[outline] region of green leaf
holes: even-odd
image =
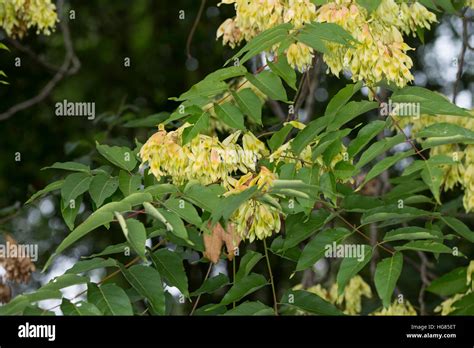
[[[152,310],[153,310],[154,314],[165,315],[166,310],[165,301],[165,295],[161,278],[160,273],[152,267],[141,265],[135,265],[127,269],[123,266],[120,267],[122,272],[127,280],[137,292],[148,300]]]
[[[405,141],[406,140],[403,134],[397,134],[396,136],[389,138],[385,138],[382,140],[378,141],[370,146],[366,151],[364,151],[356,165],[356,169],[360,169],[367,164],[381,154],[387,151],[396,145]]]
[[[152,195],[153,198],[160,199],[163,195],[167,194],[178,193],[179,191],[177,187],[171,184],[157,184],[145,188],[143,191],[144,193],[148,193]]]
[[[383,159],[375,164],[367,174],[362,184],[358,187],[356,191],[359,191],[365,184],[379,175],[406,157],[413,155],[414,151],[410,150],[405,152],[400,152],[392,156]]]
[[[242,65],[251,58],[263,51],[269,50],[275,45],[281,42],[287,37],[292,26],[290,23],[285,23],[276,26],[270,29],[264,31],[256,36],[252,39],[238,52],[231,58],[226,62],[226,66],[230,61],[236,62],[238,57],[243,57],[238,61],[240,66]]]
[[[37,302],[50,299],[60,299],[64,296],[62,296],[62,292],[59,290],[38,290],[32,293],[29,293],[25,295],[27,299],[28,299],[30,303]]]
[[[290,124],[287,124],[275,133],[272,136],[268,141],[268,145],[271,150],[274,151],[278,149],[285,141],[288,135],[294,127]]]
[[[344,239],[348,237],[351,233],[350,231],[344,228],[336,228],[334,229],[328,229],[318,233],[305,247],[298,261],[297,266],[295,272],[299,271],[304,270],[310,267],[320,259],[324,256],[327,246],[333,245],[333,243],[340,244]]]
[[[286,220],[286,232],[284,241],[281,236],[274,240],[271,247],[272,251],[280,253],[298,245],[322,228],[328,221],[330,215],[328,211],[322,209],[311,213],[308,219],[305,219],[303,214],[290,215]]]
[[[465,293],[469,287],[466,283],[467,273],[467,267],[459,267],[436,279],[432,281],[430,285],[425,289],[432,293],[436,294],[440,296],[452,296],[459,293]]]
[[[147,117],[135,119],[129,121],[124,124],[123,127],[130,128],[153,128],[157,127],[160,123],[164,122],[169,116],[169,112],[161,112],[156,114],[155,114],[147,116]]]
[[[452,254],[453,250],[449,247],[441,243],[435,241],[429,240],[419,240],[413,241],[407,243],[402,246],[395,246],[395,250],[399,251],[408,250],[422,251],[426,252],[439,253],[445,253]]]
[[[93,304],[83,301],[78,302],[74,303],[70,302],[69,300],[64,298],[61,305],[61,310],[65,316],[99,316],[104,314]]]
[[[219,69],[211,73],[205,77],[205,80],[214,81],[224,81],[233,78],[245,75],[247,72],[247,68],[246,70],[245,66],[240,65],[238,66],[232,66]]]
[[[274,310],[258,301],[254,302],[246,301],[238,306],[224,313],[224,316],[265,316],[274,315]]]
[[[438,167],[433,166],[431,163],[427,162],[426,161],[425,166],[421,173],[421,176],[426,185],[429,187],[436,201],[441,205],[440,196],[440,190],[442,183],[444,179],[444,170]]]
[[[317,295],[303,290],[288,290],[283,297],[281,302],[288,305],[293,306],[299,309],[309,313],[317,315],[340,316],[344,314],[332,304],[326,301]]]
[[[43,189],[39,191],[38,191],[29,198],[25,203],[25,205],[30,203],[40,197],[47,193],[57,190],[61,189],[62,185],[64,184],[64,180],[59,180],[48,185]]]
[[[342,126],[360,115],[364,114],[378,107],[378,102],[362,101],[352,101],[347,104],[343,106],[331,117],[329,117],[327,130],[330,131],[338,130]]]
[[[211,79],[206,79],[199,82],[193,86],[185,93],[181,94],[179,98],[170,98],[171,100],[180,101],[190,100],[191,101],[201,98],[209,98],[222,93],[227,89],[227,84],[222,81],[218,81]]]
[[[101,256],[109,255],[113,254],[122,253],[129,249],[129,244],[126,242],[122,243],[107,246],[103,251],[88,256],[85,258],[93,258]]]
[[[324,116],[325,117],[320,117],[315,120],[310,122],[305,128],[298,133],[291,143],[291,148],[294,154],[298,155],[302,152],[305,147],[315,140],[318,135],[322,132],[327,125],[328,117]]]
[[[345,196],[342,201],[341,206],[345,211],[356,212],[362,212],[379,207],[383,204],[382,201],[374,197],[367,196],[356,194],[350,194]]]
[[[228,196],[223,199],[220,206],[213,212],[211,217],[213,222],[214,223],[218,222],[222,217],[226,222],[230,217],[234,211],[240,207],[240,205],[249,200],[257,191],[257,187],[253,186],[239,193]]]
[[[453,217],[444,216],[440,218],[443,222],[455,232],[472,243],[474,243],[474,232],[470,230],[468,226],[467,226],[461,221]]]
[[[165,219],[172,228],[170,231],[175,235],[178,237],[187,241],[192,245],[194,244],[193,242],[189,240],[188,232],[187,231],[183,222],[179,216],[175,213],[164,209],[157,209],[158,211]]]
[[[183,295],[189,298],[188,281],[184,267],[182,258],[178,254],[167,249],[159,249],[159,250],[151,254],[152,260],[156,268],[159,272],[166,280],[167,284],[173,286],[177,287]]]
[[[264,276],[259,274],[253,273],[247,276],[246,276],[232,286],[225,295],[220,303],[220,304],[214,306],[216,307],[229,304],[233,302],[236,302],[254,292],[263,287],[267,285],[268,283]]]
[[[242,258],[239,265],[238,271],[235,276],[235,282],[239,282],[240,281],[250,273],[253,268],[263,257],[263,255],[259,253],[254,251],[248,250],[244,256]]]
[[[218,118],[232,128],[242,130],[246,130],[244,123],[244,117],[240,109],[228,102],[221,105],[217,104],[218,103],[214,104],[214,109]]]
[[[450,315],[453,315],[470,316],[474,315],[474,293],[470,293],[465,295],[460,299],[458,301],[454,302],[452,306],[457,309],[450,313]]]
[[[346,286],[351,279],[360,272],[371,259],[373,252],[371,246],[367,245],[363,245],[364,252],[362,261],[355,257],[347,257],[342,260],[337,276],[338,296],[342,295]]]
[[[187,128],[183,131],[183,136],[182,145],[184,145],[188,143],[193,139],[199,134],[209,129],[209,125],[210,117],[209,113],[205,112],[204,112],[198,116],[196,120],[197,121],[194,121],[192,126]]]
[[[123,199],[120,203],[126,204],[132,207],[138,205],[145,203],[143,202],[148,202],[152,200],[153,198],[151,194],[146,192],[137,192],[131,194]]]
[[[124,196],[128,196],[133,193],[137,192],[140,188],[141,184],[141,176],[139,175],[131,175],[125,171],[121,170],[119,173],[118,181],[118,185],[120,189]]]
[[[189,295],[192,296],[198,296],[205,293],[212,293],[221,288],[229,284],[229,278],[225,275],[221,273],[220,273],[216,276],[208,279],[196,290]]]
[[[334,204],[337,200],[336,184],[334,174],[329,172],[328,173],[324,173],[320,178],[320,188],[325,198],[330,199]]]
[[[63,200],[61,200],[60,206],[63,219],[70,230],[74,230],[74,223],[79,210],[82,203],[83,198],[84,197],[80,196],[74,200],[67,202]]]
[[[374,12],[380,5],[382,1],[380,0],[357,0],[358,3],[363,7],[367,9],[369,13]]]
[[[429,212],[419,209],[407,206],[400,208],[396,205],[386,205],[388,206],[383,206],[369,210],[362,215],[361,222],[364,225],[380,221],[395,220],[400,223],[406,221],[420,217],[432,216],[436,216],[436,213]]]
[[[61,195],[64,201],[69,203],[69,202],[73,201],[80,195],[87,191],[93,178],[89,175],[84,173],[75,173],[67,176],[61,188]]]
[[[178,214],[181,218],[189,223],[199,227],[203,224],[201,218],[196,210],[193,205],[189,203],[182,199],[171,198],[164,202],[164,206],[168,209]]]
[[[281,79],[277,75],[270,71],[265,70],[260,73],[256,75],[250,74],[246,74],[246,79],[271,99],[280,101],[287,102],[287,96],[286,91],[283,85]]]
[[[360,81],[355,84],[349,84],[338,92],[329,102],[324,115],[335,115],[354,95],[356,93],[361,89],[363,85],[362,81]]]
[[[116,166],[129,172],[133,170],[136,167],[137,161],[134,154],[132,150],[127,147],[111,146],[105,145],[101,145],[97,143],[96,146],[99,153],[110,162]]]
[[[89,282],[89,278],[76,275],[77,274],[63,274],[63,275],[56,277],[48,282],[48,283],[42,286],[38,291],[49,290],[53,291],[58,290],[72,286],[80,284],[85,284]]]
[[[90,184],[89,193],[96,206],[100,207],[106,199],[113,195],[117,189],[119,185],[119,180],[115,177],[110,177],[105,174],[101,174],[94,176]]]
[[[116,212],[115,215],[118,221],[127,240],[132,248],[142,259],[146,259],[145,255],[146,249],[146,238],[147,240],[146,231],[144,225],[139,221],[135,219],[127,219],[126,221],[120,213]]]
[[[396,252],[392,257],[386,258],[379,262],[377,265],[375,273],[374,280],[377,292],[379,296],[382,300],[384,307],[388,307],[391,302],[391,298],[396,285],[397,281],[400,276],[402,270],[403,262],[403,256],[400,252]]]
[[[444,96],[440,94],[418,86],[408,86],[393,93],[391,97],[391,102],[402,103],[419,103],[420,107],[420,114],[439,115],[444,115],[461,116],[472,117],[468,112],[452,103]],[[411,115],[415,117],[420,115]]]
[[[426,148],[439,145],[458,143],[473,144],[474,142],[474,132],[458,125],[450,123],[446,123],[440,122],[431,125],[423,129],[416,134],[416,138],[428,138],[423,141],[423,147]]]
[[[246,88],[236,92],[232,92],[233,97],[237,103],[240,109],[243,113],[249,117],[258,124],[262,126],[262,102],[256,94],[250,88]]]
[[[354,140],[352,140],[347,149],[347,151],[350,157],[354,157],[358,153],[374,138],[385,128],[386,122],[378,120],[368,123],[365,127],[361,128]]]
[[[386,233],[383,240],[386,241],[411,240],[424,239],[437,239],[440,237],[434,234],[433,234],[431,230],[425,228],[415,227],[403,227],[390,231]]]
[[[110,283],[98,287],[95,283],[88,283],[88,302],[95,304],[100,311],[106,315],[133,315],[132,307],[129,298],[123,289],[114,284]]]
[[[87,166],[81,163],[73,162],[67,162],[59,163],[61,162],[56,162],[51,166],[43,168],[42,169],[42,170],[51,169],[60,169],[69,171],[82,172],[88,174],[90,174],[90,170],[89,166]]]
[[[283,55],[278,57],[278,61],[276,63],[274,62],[268,61],[268,65],[272,71],[282,78],[292,89],[297,90],[296,83],[296,73],[294,69],[289,65],[287,59],[285,55]]]
[[[78,274],[101,268],[112,267],[117,267],[117,262],[113,259],[94,258],[89,260],[84,260],[76,262],[73,267],[72,267],[66,271],[66,274]],[[123,253],[123,248],[122,251]]]
[[[209,212],[212,212],[218,208],[220,204],[220,200],[219,196],[223,193],[223,188],[219,185],[213,185],[205,186],[198,184],[193,184],[185,187],[183,198],[189,201],[199,207]]]

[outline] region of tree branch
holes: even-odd
[[[62,64],[57,72],[53,77],[43,88],[40,93],[33,97],[17,104],[13,106],[5,112],[0,114],[0,122],[8,119],[17,113],[33,106],[41,102],[49,96],[52,91],[56,86],[65,76],[73,74],[77,72],[80,66],[80,63],[74,51],[70,34],[69,27],[65,18],[62,18],[59,25],[63,34],[64,45],[66,50],[66,53]],[[64,5],[64,0],[58,0],[57,6],[58,10],[58,13],[61,13]]]

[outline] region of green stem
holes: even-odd
[[[267,264],[270,280],[272,291],[274,306],[274,308],[275,316],[278,316],[278,305],[275,287],[273,276],[273,274],[268,253],[268,250],[265,239],[263,239],[264,248],[265,252],[265,256]]]

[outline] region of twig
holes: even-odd
[[[457,74],[453,89],[453,99],[452,101],[455,105],[457,97],[459,86],[461,82],[466,51],[468,46],[468,22],[465,16],[465,12],[467,11],[467,6],[462,13],[462,22],[463,26],[462,37],[462,45],[461,52],[459,57]]]
[[[63,38],[66,52],[63,62],[56,74],[53,77],[43,88],[38,95],[17,104],[13,106],[5,112],[0,114],[0,121],[8,119],[17,113],[33,106],[41,102],[48,97],[57,84],[66,76],[76,73],[80,67],[80,63],[76,55],[75,55],[71,39],[69,28],[66,21],[63,17],[59,25],[63,34]],[[64,4],[64,0],[58,0],[58,13],[61,13]]]
[[[426,315],[426,305],[424,301],[424,296],[426,287],[430,284],[430,282],[428,278],[426,273],[428,265],[430,265],[430,264],[426,256],[423,252],[419,251],[418,250],[418,254],[421,260],[420,273],[421,278],[422,282],[422,286],[421,286],[418,298],[419,306],[420,304],[420,315]]]
[[[196,30],[201,17],[205,6],[206,0],[201,0],[201,4],[197,15],[190,32],[187,39],[186,48],[187,55],[188,59],[192,59],[193,57],[191,54],[190,50],[193,37]]]
[[[199,303],[201,296],[201,294],[199,294],[197,298],[189,315],[192,316],[194,313]],[[210,274],[212,267],[212,263],[210,263],[208,268],[207,272],[203,281],[203,283],[207,280]]]
[[[278,304],[275,287],[273,274],[272,271],[270,262],[268,254],[268,250],[265,239],[263,239],[264,248],[265,252],[265,256],[267,264],[270,280],[274,304],[274,310],[275,316],[278,316]]]
[[[20,42],[14,39],[8,38],[8,44],[16,49],[21,52],[22,52],[27,55],[31,58],[38,64],[49,70],[53,71],[54,72],[58,72],[60,69],[60,67],[52,64],[48,62],[43,59],[30,48],[21,44]]]

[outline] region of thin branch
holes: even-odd
[[[25,101],[19,103],[13,106],[5,112],[0,114],[0,121],[8,119],[17,113],[33,106],[45,100],[56,86],[65,76],[73,74],[77,72],[80,66],[80,62],[75,54],[73,47],[67,20],[63,18],[59,25],[63,34],[64,45],[66,50],[66,53],[62,64],[57,72],[53,77],[42,89],[39,94]],[[64,0],[58,0],[58,13],[61,13],[64,5]]]
[[[188,59],[192,59],[193,57],[190,52],[191,48],[191,44],[196,30],[201,17],[205,6],[206,0],[201,0],[201,4],[197,15],[190,32],[187,39],[186,48],[187,55]]]
[[[453,99],[452,101],[455,105],[459,90],[459,86],[461,82],[462,77],[466,51],[468,46],[468,23],[467,19],[464,15],[467,9],[467,8],[463,11],[462,18],[463,29],[462,34],[462,46],[460,55],[458,61],[458,68],[456,78],[453,89]]]
[[[194,313],[199,303],[201,296],[201,294],[199,294],[197,298],[189,315],[192,316]],[[203,283],[207,280],[210,274],[212,267],[212,263],[210,263],[208,268],[207,272],[203,281]]]
[[[421,286],[418,298],[418,300],[420,307],[420,315],[426,315],[426,305],[424,299],[425,291],[427,286],[429,286],[430,282],[430,281],[427,276],[427,268],[430,264],[426,256],[423,252],[418,251],[418,254],[421,260],[420,273],[421,278],[422,282],[422,286]]]
[[[30,48],[21,44],[20,42],[14,39],[8,38],[8,44],[16,49],[21,52],[29,56],[35,62],[45,68],[53,72],[58,72],[60,69],[60,67],[50,63],[43,59],[35,52]]]
[[[272,271],[269,257],[268,252],[268,250],[265,239],[263,239],[264,248],[265,252],[265,256],[267,264],[270,280],[274,304],[274,310],[275,316],[278,316],[278,304],[275,287],[273,274]]]

